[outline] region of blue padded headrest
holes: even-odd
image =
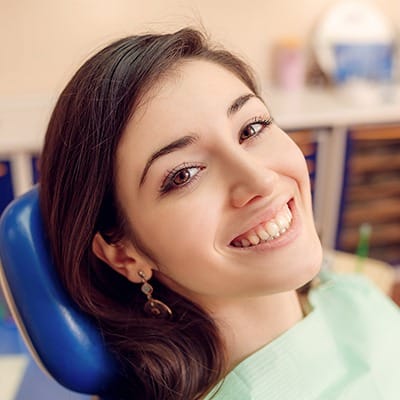
[[[106,348],[101,333],[88,317],[80,311],[63,288],[51,260],[43,229],[39,206],[38,185],[30,191],[12,202],[3,213],[0,220],[0,256],[3,268],[3,274],[16,309],[16,316],[34,350],[44,368],[63,386],[77,392],[91,394],[108,393],[117,376],[116,362]]]

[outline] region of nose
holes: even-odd
[[[238,208],[245,206],[257,200],[271,195],[275,187],[278,176],[276,172],[265,165],[265,162],[244,152],[240,156],[236,157],[232,161],[230,175],[230,202],[233,207]]]

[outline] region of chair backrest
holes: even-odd
[[[80,311],[63,288],[51,260],[43,229],[40,212],[38,194],[39,189],[38,186],[12,202],[3,213],[0,219],[0,274],[3,288],[13,316],[27,345],[38,364],[63,386],[73,391],[109,397],[117,377],[116,362],[106,348],[100,332],[88,317]]]

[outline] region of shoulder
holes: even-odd
[[[322,283],[310,292],[309,299],[311,306],[321,312],[324,318],[334,331],[340,336],[346,334],[347,337],[352,332],[356,335],[367,336],[381,338],[397,335],[400,335],[400,316],[399,307],[379,289],[368,278],[361,275],[339,275],[330,273]]]
[[[337,274],[330,272],[324,274],[320,284],[311,290],[309,297],[310,302],[313,306],[321,305],[319,306],[340,305],[345,302],[348,306],[357,306],[363,308],[367,305],[374,306],[374,305],[387,307],[392,311],[398,313],[399,309],[397,305],[388,297],[371,281],[366,276],[359,274]]]

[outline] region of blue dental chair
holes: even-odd
[[[43,230],[39,207],[39,187],[37,186],[12,202],[0,217],[0,279],[9,307],[27,346],[36,362],[59,383],[66,388],[75,392],[99,396],[102,400],[113,400],[113,387],[117,387],[118,377],[116,362],[105,346],[101,334],[89,318],[79,310],[62,287],[51,261]]]

